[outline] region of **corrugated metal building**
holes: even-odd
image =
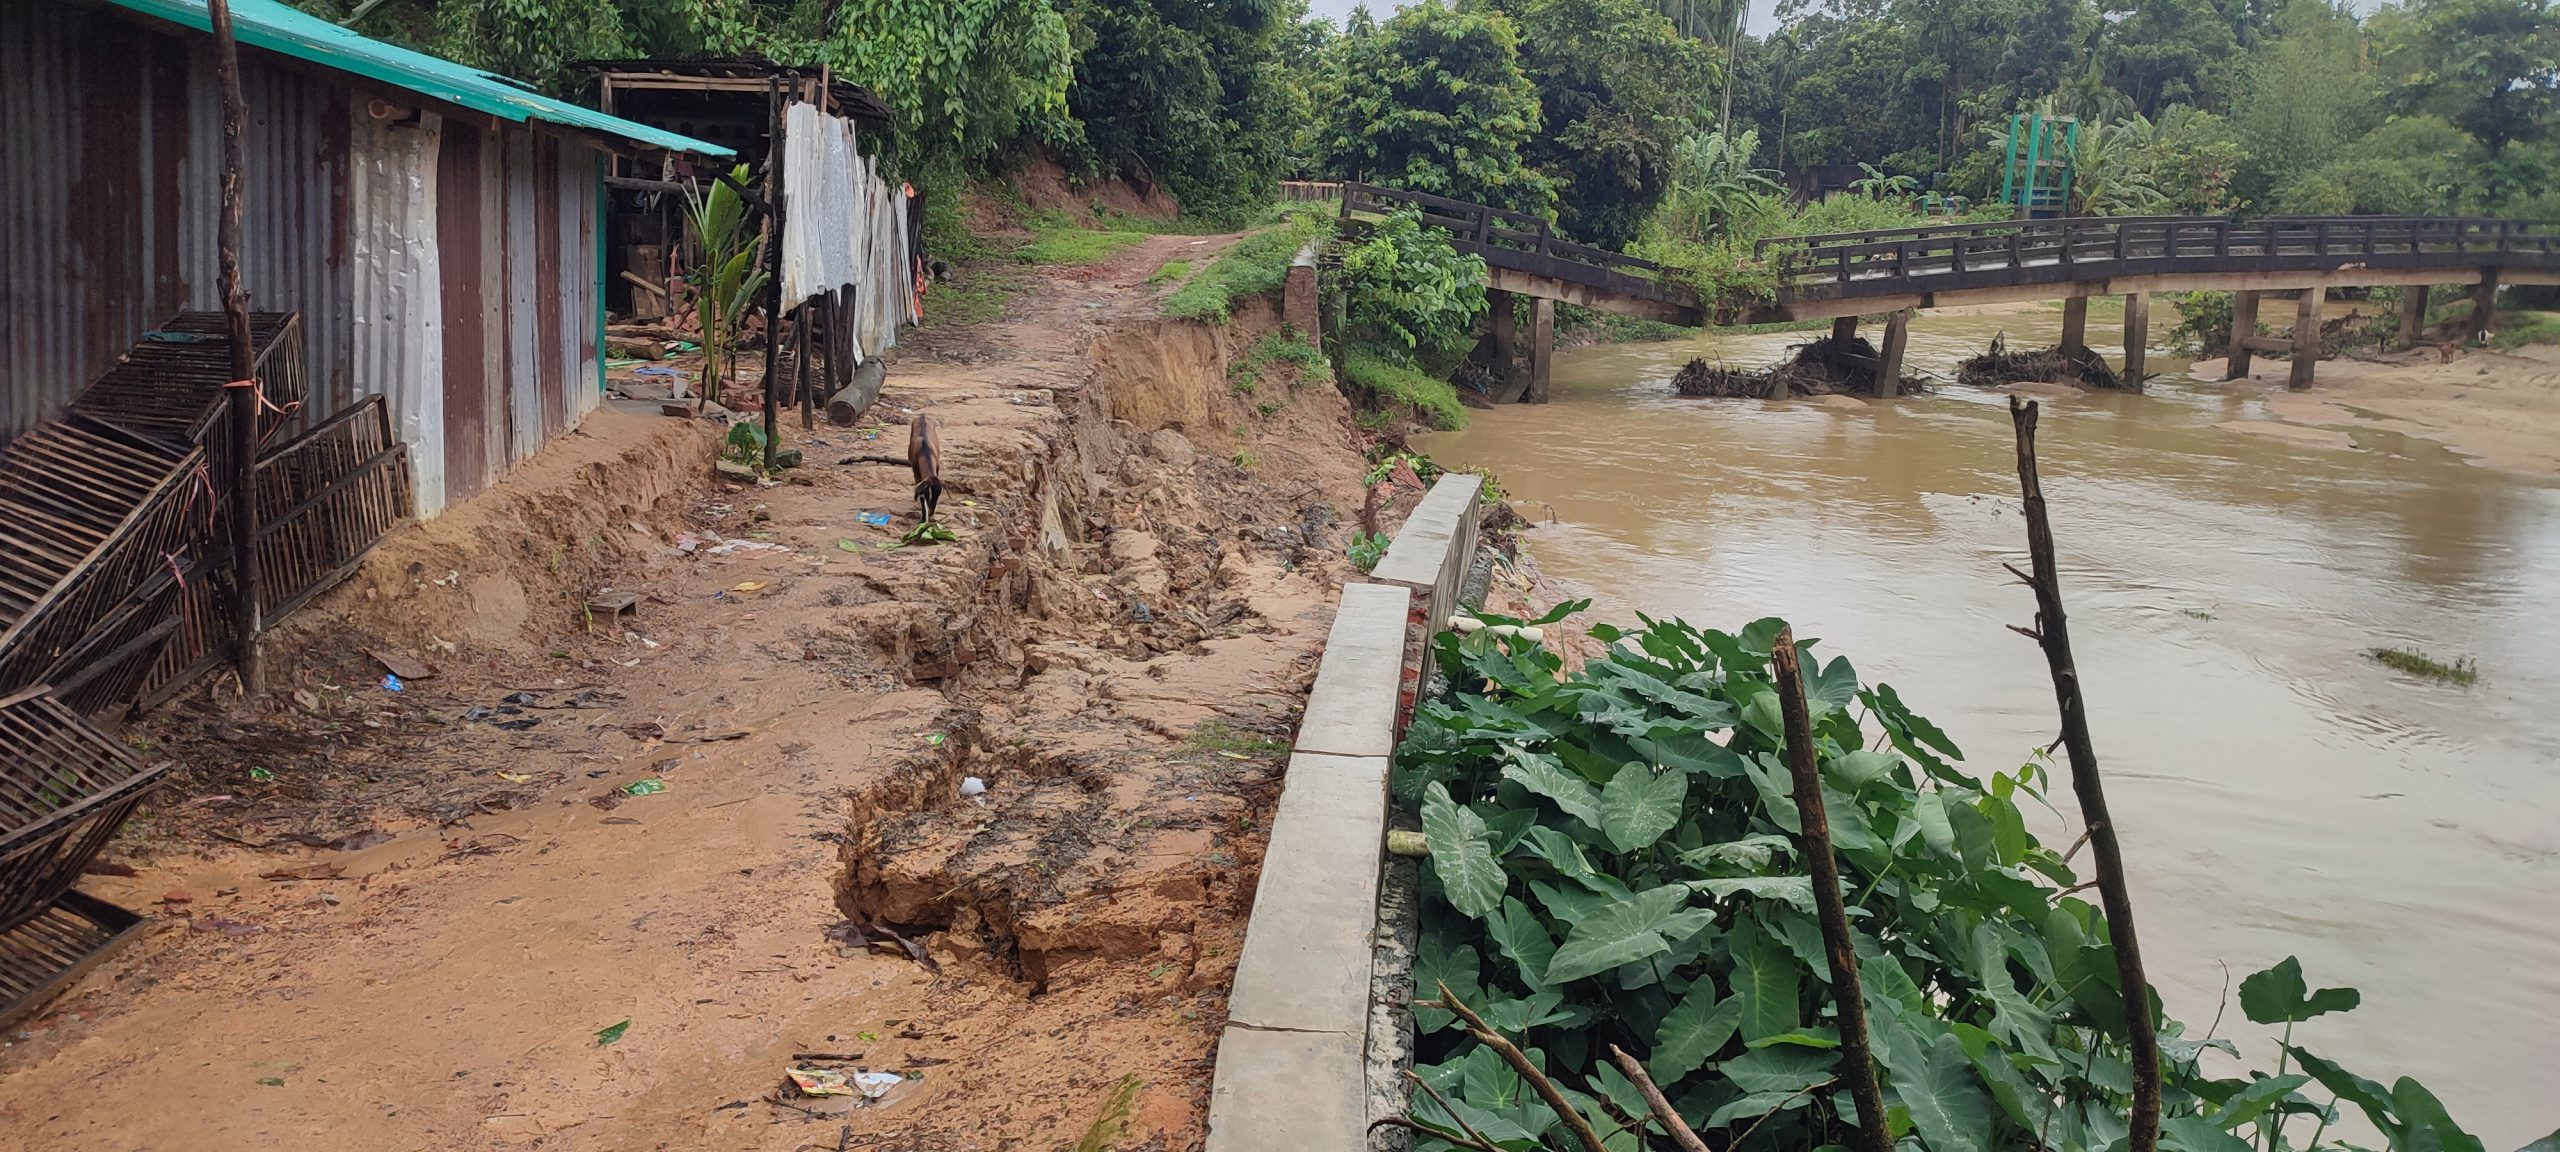
[[[303,313],[311,407],[321,416],[368,394],[385,394],[410,453],[421,516],[476,493],[601,402],[602,169],[605,150],[663,149],[721,158],[727,149],[535,95],[500,78],[366,39],[271,0],[232,0],[249,112],[244,270],[253,309]],[[215,241],[219,209],[220,109],[203,0],[0,0],[0,394],[0,434],[10,435],[53,416],[151,326],[182,310],[220,308]]]

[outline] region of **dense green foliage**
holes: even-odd
[[[2005,157],[2000,147],[2010,112],[2035,109],[2077,117],[2116,172],[2146,175],[2149,188],[2089,205],[2098,211],[2491,212],[2535,214],[2559,167],[2560,19],[2547,0],[2409,0],[2362,15],[2316,0],[1847,0],[1741,44],[1737,125],[1757,128],[1784,164],[1869,164],[1978,200],[1998,196]]]
[[[1380,25],[1355,12],[1347,32],[1323,52],[1320,75],[1312,82],[1314,140],[1308,150],[1324,173],[1531,212],[1545,212],[1553,201],[1554,182],[1525,163],[1524,151],[1541,130],[1537,91],[1519,67],[1519,33],[1513,21],[1501,12],[1455,11],[1434,0],[1423,0]]]
[[[1856,1144],[1832,1011],[1836,993],[1798,846],[1799,822],[1769,653],[1783,623],[1761,619],[1734,635],[1649,619],[1641,630],[1590,629],[1610,650],[1572,676],[1539,644],[1483,632],[1438,637],[1439,662],[1466,688],[1420,705],[1395,767],[1394,792],[1418,813],[1429,850],[1416,985],[1422,1001],[1444,988],[1525,1049],[1615,1150],[1636,1151],[1646,1104],[1604,1056],[1611,1044],[1635,1054],[1681,1114],[1717,1147],[1749,1152]],[[1984,780],[1965,771],[1954,743],[1885,684],[1864,685],[1845,657],[1821,661],[1800,644],[1824,793],[1892,1135],[1928,1152],[2029,1148],[2101,1151],[2124,1140],[2130,1093],[2123,997],[2104,916],[2077,895],[2069,860],[2028,833],[2023,807],[2043,804],[2047,770],[2035,761]],[[2294,1044],[2292,1026],[2359,1003],[2354,989],[2309,989],[2291,958],[2241,982],[2240,1007],[2251,1021],[2284,1029],[2273,1072],[2221,1077],[2202,1070],[2203,1049],[2238,1050],[2163,1020],[2165,1150],[2235,1152],[2347,1147],[2322,1137],[2343,1107],[2362,1111],[2392,1150],[2481,1150],[2422,1085],[2403,1078],[2386,1089]],[[1447,1009],[1417,1002],[1418,1072],[1450,1105],[1417,1096],[1415,1118],[1454,1136],[1461,1121],[1504,1149],[1569,1148],[1554,1113]],[[1588,603],[1565,604],[1535,624],[1550,623]],[[1452,1147],[1426,1136],[1422,1152]]]
[[[1569,235],[1588,243],[1619,249],[1629,243],[1667,191],[1678,143],[1707,120],[1702,95],[1710,91],[1721,70],[1703,46],[1676,33],[1671,22],[1638,0],[1504,0],[1521,29],[1520,66],[1538,94],[1542,130],[1528,143],[1523,158],[1558,186],[1558,222]]]

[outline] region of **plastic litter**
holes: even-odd
[[[794,1066],[786,1070],[786,1075],[802,1095],[813,1097],[850,1096],[857,1094],[848,1073],[841,1070]]]
[[[887,527],[892,523],[892,518],[889,514],[876,512],[863,512],[858,514],[859,521],[866,525],[876,527]]]
[[[959,794],[964,798],[984,795],[988,790],[986,783],[980,777],[968,776],[962,781],[959,787]]]
[[[884,1096],[892,1089],[905,1080],[903,1074],[884,1072],[858,1072],[852,1077],[855,1087],[865,1099],[876,1100]]]
[[[404,691],[404,685],[399,676],[395,674],[386,673],[381,682],[383,689],[389,692],[396,693]]]
[[[636,377],[652,377],[674,379],[682,379],[682,374],[677,370],[669,366],[649,364],[635,369],[632,374]]]
[[[646,778],[627,785],[623,790],[628,795],[636,797],[662,793],[667,790],[667,786],[663,780],[658,778]]]

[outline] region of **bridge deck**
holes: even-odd
[[[1412,208],[1428,224],[1448,230],[1457,248],[1485,259],[1491,287],[1687,325],[1821,318],[1944,304],[2186,289],[2285,289],[2368,285],[2476,283],[2489,273],[2508,283],[2560,283],[2560,229],[2544,223],[2482,218],[2366,217],[2281,217],[2245,222],[2223,217],[2087,217],[1991,222],[1761,240],[1754,255],[1778,269],[1776,299],[1748,307],[1704,301],[1653,262],[1565,240],[1542,218],[1445,197],[1350,182],[1343,185],[1344,217]]]

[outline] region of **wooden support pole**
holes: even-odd
[[[1830,338],[1832,345],[1836,347],[1844,345],[1855,337],[1859,322],[1859,317],[1853,314],[1834,318]]]
[[[794,309],[795,389],[800,408],[801,424],[804,432],[814,430],[816,404],[811,372],[812,342],[810,335],[812,309],[809,302],[803,301]]]
[[[1524,403],[1549,403],[1553,349],[1554,300],[1544,297],[1533,298],[1532,316],[1530,380],[1523,397]]]
[[[2035,435],[2040,405],[2010,397],[2024,517],[2028,531],[2032,576],[2019,574],[2033,588],[2038,607],[2034,629],[2017,629],[2037,641],[2046,656],[2057,701],[2073,786],[2083,816],[2122,995],[2132,1078],[2132,1098],[2128,1140],[2129,1152],[2157,1152],[2161,1118],[2161,1058],[2151,1010],[2151,994],[2141,958],[2120,847],[2104,794],[2060,596],[2056,550],[2036,462]]]
[[[778,354],[782,338],[782,287],[781,258],[784,227],[781,170],[784,158],[784,105],[778,76],[768,79],[770,127],[764,177],[764,197],[768,206],[766,259],[768,278],[765,306],[765,361],[762,385],[762,422],[765,435],[763,466],[768,473],[774,469],[777,449],[779,406]]]
[[[2398,349],[2405,350],[2415,347],[2422,339],[2425,329],[2425,319],[2431,293],[2430,285],[2406,285],[2401,289],[2400,306],[2401,314],[2398,335]]]
[[[2468,321],[2469,342],[2476,344],[2485,342],[2492,330],[2495,299],[2498,286],[2498,272],[2495,267],[2482,268],[2480,279],[2472,291],[2472,307]]]
[[[1897,395],[1901,367],[1907,347],[1908,326],[1913,314],[1912,309],[1901,309],[1889,315],[1877,364],[1875,393],[1878,398],[1891,399]]]
[[[2227,354],[2226,380],[2246,379],[2250,370],[2250,352],[2247,342],[2256,332],[2260,292],[2244,290],[2232,293],[2232,325]]]
[[[2084,296],[2074,296],[2064,299],[2062,332],[2059,347],[2066,356],[2074,356],[2086,349],[2086,327],[2088,298]]]
[[[2312,386],[2316,364],[2321,354],[2321,312],[2325,297],[2325,288],[2315,286],[2302,291],[2297,300],[2296,315],[2292,332],[2290,371],[2288,385],[2291,390],[2305,390]]]
[[[1799,818],[1798,855],[1807,864],[1823,942],[1833,976],[1831,983],[1840,1040],[1841,1070],[1858,1113],[1862,1152],[1888,1152],[1892,1147],[1871,1048],[1857,958],[1845,912],[1839,872],[1829,832],[1815,736],[1803,676],[1791,628],[1782,628],[1771,643],[1772,671],[1779,697],[1787,756]]]
[[[228,0],[208,0],[208,14],[215,45],[215,65],[222,109],[222,161],[218,231],[219,286],[224,302],[230,348],[230,385],[228,392],[231,466],[230,516],[233,571],[235,662],[245,696],[261,696],[265,688],[260,609],[264,589],[255,545],[260,532],[256,494],[258,430],[263,414],[262,392],[254,378],[255,358],[241,248],[244,224],[245,146],[246,118],[235,35]]]
[[[1499,373],[1500,389],[1498,396],[1512,396],[1518,373],[1517,347],[1518,339],[1516,310],[1512,293],[1493,288],[1486,293],[1490,319],[1490,332]]]
[[[2148,293],[2128,293],[2124,299],[2122,379],[2130,390],[2138,393],[2144,390],[2143,381],[2146,367],[2148,336]]]

